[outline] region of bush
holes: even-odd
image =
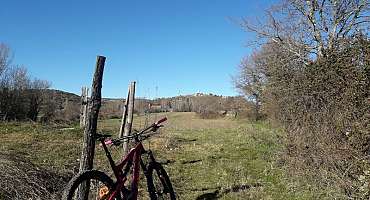
[[[209,110],[204,110],[200,112],[197,112],[198,116],[199,116],[203,119],[214,119],[224,116],[219,113],[215,111]]]
[[[347,196],[357,198],[364,198],[368,195],[369,187],[363,187],[370,178],[368,171],[370,147],[369,118],[370,108],[368,100],[369,96],[370,75],[369,71],[370,49],[370,41],[361,37],[356,37],[347,41],[343,41],[343,46],[339,49],[325,52],[326,56],[319,59],[307,65],[294,66],[288,70],[269,69],[269,82],[265,92],[270,99],[266,99],[266,106],[273,106],[273,114],[286,128],[287,136],[286,141],[287,149],[286,160],[294,170],[291,171],[301,173],[295,169],[303,169],[311,179],[317,183],[317,187],[337,187],[343,190]]]

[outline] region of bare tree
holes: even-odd
[[[254,115],[256,120],[260,120],[261,116],[260,110],[261,106],[261,96],[264,88],[265,82],[265,77],[263,73],[263,66],[260,65],[261,63],[260,59],[261,57],[258,52],[254,52],[252,56],[244,58],[239,66],[239,71],[237,76],[233,77],[233,81],[236,88],[242,94],[246,96],[249,101],[253,102],[255,111]]]
[[[288,167],[292,167],[291,174],[305,172],[307,178],[314,180],[318,188],[341,189],[349,199],[363,199],[370,194],[369,189],[362,191],[356,190],[364,183],[352,177],[364,176],[364,169],[368,168],[369,163],[368,156],[370,151],[369,118],[369,46],[369,0],[286,0],[281,4],[267,11],[267,22],[251,24],[248,20],[243,20],[243,26],[256,34],[261,45],[256,57],[248,60],[244,71],[240,70],[240,78],[246,75],[248,81],[240,82],[242,86],[246,86],[249,95],[253,95],[256,87],[253,81],[256,68],[266,77],[262,95],[263,109],[268,111],[277,122],[284,127],[286,138],[285,142],[286,148],[285,160]]]
[[[0,43],[0,78],[1,80],[2,76],[8,67],[11,62],[10,49],[8,46],[2,43]]]
[[[36,121],[40,111],[41,107],[42,104],[45,99],[44,93],[43,91],[51,86],[51,83],[47,81],[38,79],[34,79],[30,84],[30,88],[28,90],[28,107],[27,118],[31,119],[32,121]]]
[[[8,90],[6,86],[8,85],[9,80],[6,73],[5,73],[8,68],[10,62],[10,58],[9,57],[10,51],[9,47],[2,43],[0,43],[0,119],[5,119],[6,117],[5,110],[7,105],[5,104],[7,103],[6,101],[8,94]]]
[[[26,68],[22,66],[11,65],[11,50],[7,45],[0,43],[0,120],[26,119],[27,118],[35,121],[40,110],[40,108],[43,98],[43,90],[50,87],[50,83],[46,81],[37,79],[32,80],[28,73]]]
[[[30,78],[29,76],[26,68],[21,66],[16,66],[9,69],[9,76],[10,78],[8,87],[10,91],[9,96],[8,94],[8,99],[6,99],[8,105],[6,114],[9,120],[10,119],[26,119],[27,117],[28,106],[27,103],[27,96],[26,94],[27,90],[30,86]]]
[[[315,55],[320,57],[325,55],[325,50],[329,50],[339,45],[340,40],[350,35],[360,31],[365,31],[369,29],[369,4],[368,0],[285,0],[279,5],[277,5],[266,11],[267,21],[254,23],[249,20],[243,19],[242,26],[247,30],[256,33],[257,38],[278,43],[282,45],[288,50],[308,63],[308,59],[307,54]]]

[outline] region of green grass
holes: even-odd
[[[169,148],[157,149],[156,154],[163,155],[174,162],[167,167],[179,195],[185,199],[194,199],[202,195],[213,194],[221,199],[296,199],[297,197],[288,191],[284,184],[281,170],[273,168],[276,155],[281,147],[277,140],[277,136],[278,132],[274,131],[263,124],[251,124],[240,122],[240,125],[233,128],[207,128],[200,130],[183,130],[169,133],[168,140],[162,143],[169,144]],[[232,188],[237,188],[234,193]]]
[[[164,115],[168,115],[168,120],[161,134],[144,142],[144,146],[153,150],[158,160],[163,161],[170,161],[165,167],[180,199],[195,199],[202,196],[209,196],[221,199],[312,199],[313,195],[307,190],[295,191],[291,189],[293,184],[286,177],[283,169],[277,167],[276,162],[282,146],[279,137],[282,133],[264,123],[252,123],[244,120],[222,119],[200,119],[193,113],[163,113],[150,116],[135,117],[133,127],[137,129],[143,127],[146,121],[152,122]],[[76,169],[81,149],[82,130],[77,128],[73,130],[64,130],[60,127],[56,126],[51,127],[28,123],[9,123],[0,125],[1,152],[11,151],[25,156],[36,164],[63,174],[67,173],[71,174]],[[114,119],[99,121],[99,130],[105,132],[118,133],[120,120]],[[106,170],[106,160],[101,149],[97,147],[97,155],[95,159],[95,167],[102,170]],[[117,160],[120,155],[121,149],[111,148]]]
[[[82,135],[82,131],[80,129],[70,130],[63,130],[62,127],[55,126],[53,127],[36,124],[26,123],[0,123],[0,137],[2,142],[0,148],[0,152],[12,152],[24,156],[29,159],[34,163],[43,167],[55,169],[56,170],[65,172],[70,171],[72,165],[77,163],[75,156],[80,154],[80,143]]]

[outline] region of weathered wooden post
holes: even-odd
[[[124,136],[128,136],[131,132],[133,120],[134,105],[135,91],[135,86],[136,82],[131,82],[129,91],[129,95],[127,107],[127,117],[124,128]],[[124,153],[127,153],[128,151],[128,140],[125,140],[123,144],[123,149]]]
[[[88,106],[88,95],[89,89],[86,87],[82,87],[81,99],[81,103],[80,118],[80,128],[81,128],[85,127],[87,118]]]
[[[79,171],[81,172],[85,170],[89,170],[93,168],[93,162],[95,146],[95,137],[97,128],[97,124],[98,116],[101,105],[101,93],[103,73],[106,58],[103,56],[98,56],[97,58],[96,67],[93,80],[92,87],[89,110],[86,123],[84,134],[83,146],[82,153],[80,161],[80,166]],[[87,199],[88,190],[85,190],[89,187],[89,183],[86,185],[82,185],[79,189],[79,195],[80,199]]]
[[[128,94],[126,99],[125,102],[124,106],[123,111],[121,122],[120,130],[118,136],[119,137],[123,137],[124,135],[124,128],[126,123],[127,117],[127,110],[130,94],[131,83],[128,88]]]

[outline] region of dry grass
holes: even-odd
[[[297,192],[290,191],[290,184],[284,175],[284,171],[276,167],[276,160],[281,148],[279,138],[280,132],[270,128],[265,124],[251,123],[244,120],[239,120],[223,118],[213,119],[202,119],[194,113],[160,113],[147,117],[152,121],[158,120],[166,114],[169,120],[160,134],[143,143],[146,148],[150,147],[161,162],[166,163],[165,167],[169,174],[177,193],[181,199],[311,199],[315,196],[304,188]],[[106,120],[100,124],[101,128],[108,131],[118,131],[119,120]],[[138,128],[143,126],[146,116],[134,118],[134,127]]]
[[[276,165],[277,157],[282,147],[280,143],[281,132],[262,123],[250,123],[246,121],[223,118],[217,119],[200,119],[195,113],[160,113],[149,116],[135,116],[134,123],[134,128],[142,128],[146,122],[151,123],[166,115],[168,119],[161,133],[144,142],[144,146],[153,150],[157,159],[163,163],[170,176],[176,191],[180,199],[312,199],[316,197],[304,186],[295,187],[295,183],[286,178],[284,170]],[[44,126],[26,123],[22,124],[15,123],[11,124],[0,124],[0,137],[3,142],[0,148],[0,152],[10,152],[14,155],[20,155],[29,162],[32,169],[38,168],[43,171],[57,172],[58,176],[68,180],[77,172],[78,160],[80,156],[80,143],[82,139],[82,130],[78,129],[71,130],[56,126]],[[100,131],[118,134],[120,120],[100,120],[99,125]],[[96,147],[95,168],[111,173],[107,166],[107,161],[101,148]],[[122,149],[111,147],[115,159],[119,159]],[[1,170],[0,177],[9,176],[21,180],[21,178]],[[26,186],[42,192],[45,187],[40,183],[38,189],[30,184]],[[45,179],[49,181],[56,180],[46,175]],[[20,190],[20,186],[14,185],[17,190]],[[142,194],[146,194],[145,190],[140,190]],[[53,190],[48,189],[51,194]]]
[[[0,156],[0,171],[2,172],[0,175],[1,180],[0,185],[0,199],[54,199],[59,197],[60,191],[60,185],[66,184],[68,180],[57,174],[41,168],[35,165],[20,155],[1,153]]]

